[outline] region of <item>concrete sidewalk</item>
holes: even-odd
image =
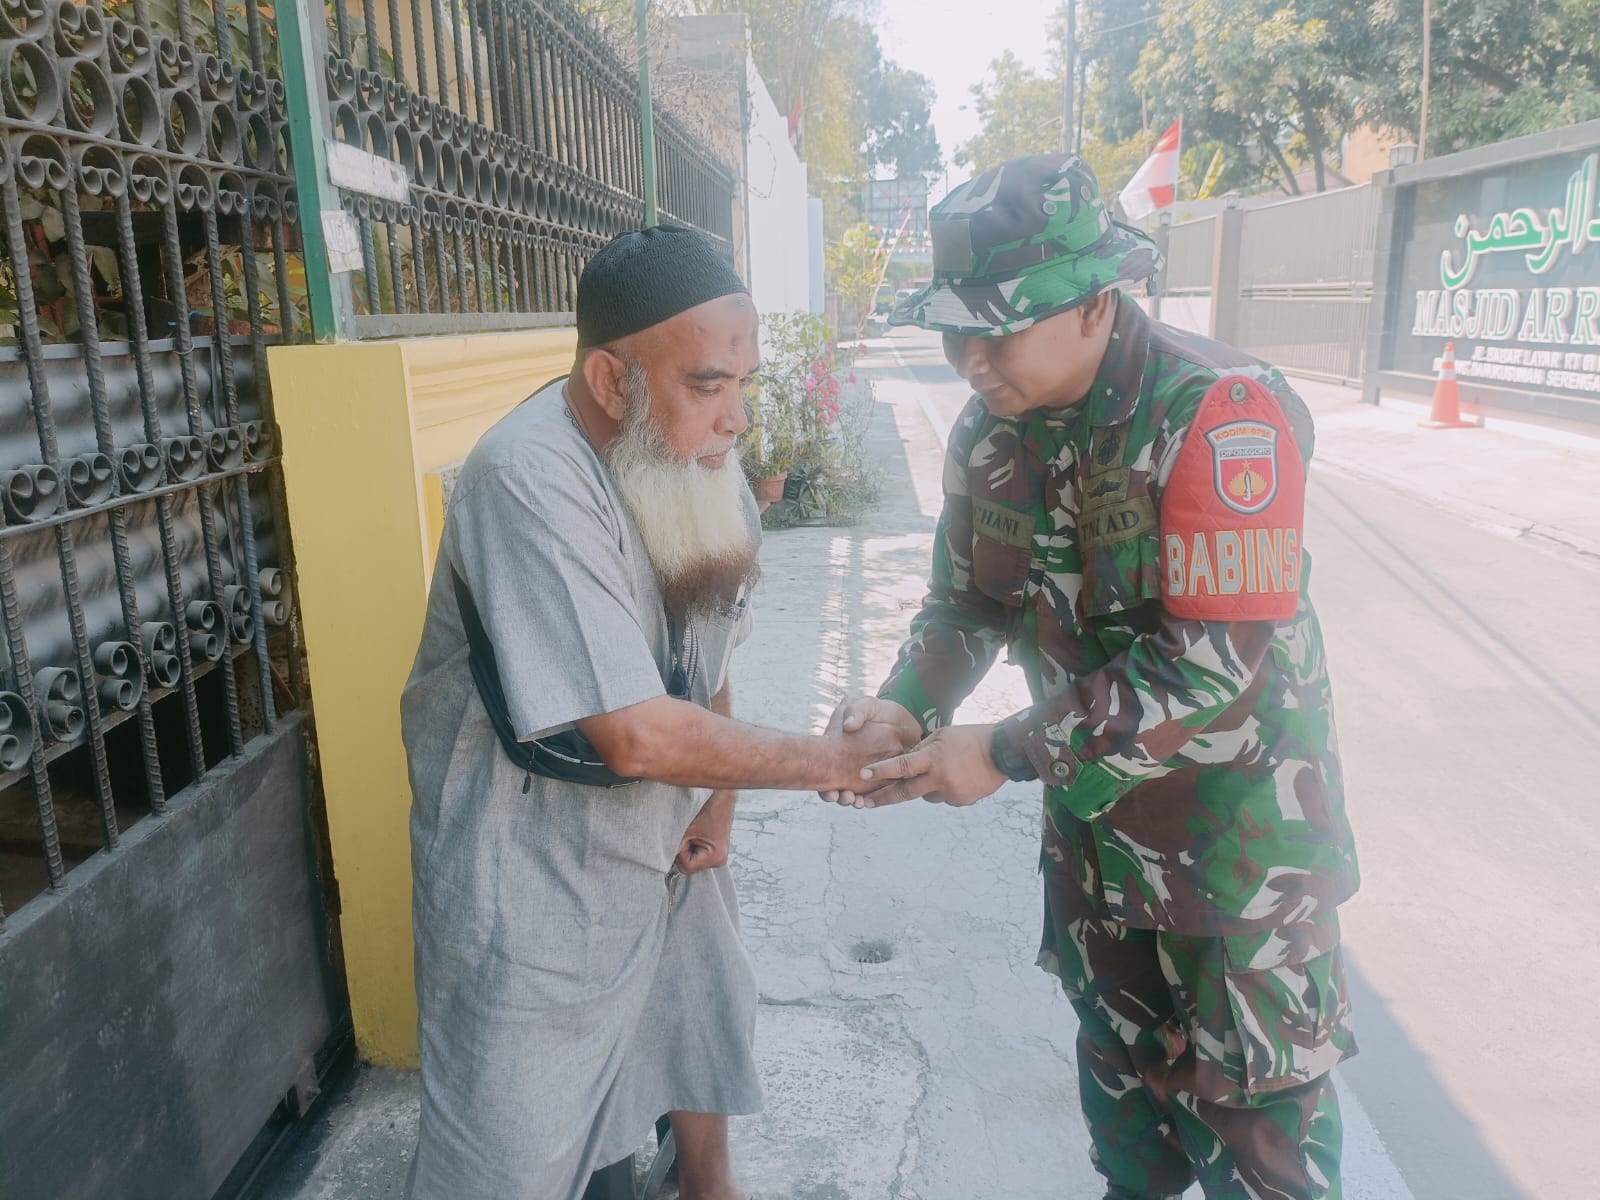
[[[1501,534],[1600,560],[1600,426],[1591,434],[1565,432],[1491,413],[1482,429],[1423,430],[1418,425],[1428,406],[1386,397],[1380,406],[1363,403],[1358,389],[1292,376],[1291,383],[1312,408],[1316,419],[1317,438],[1313,471],[1327,469],[1365,479],[1387,489],[1415,496]]]

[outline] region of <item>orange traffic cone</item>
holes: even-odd
[[[1481,428],[1481,421],[1461,418],[1460,410],[1459,387],[1457,380],[1453,342],[1446,342],[1442,356],[1435,363],[1438,373],[1432,400],[1429,419],[1419,423],[1422,428],[1433,429]]]

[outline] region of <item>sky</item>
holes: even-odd
[[[961,183],[966,172],[951,163],[956,148],[979,130],[969,88],[981,81],[991,61],[1010,48],[1025,65],[1041,70],[1047,65],[1047,22],[1061,0],[875,0],[875,22],[884,56],[900,66],[926,75],[937,91],[932,120],[950,171],[949,184]],[[945,192],[944,180],[938,180],[930,191],[935,201]]]

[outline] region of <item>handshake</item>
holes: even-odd
[[[824,737],[836,743],[852,782],[846,787],[819,791],[824,800],[858,808],[884,807],[917,798],[957,806],[968,806],[996,791],[1007,779],[993,763],[990,747],[993,725],[948,726],[924,737],[919,723],[902,705],[890,700],[859,696],[841,701],[830,719]]]

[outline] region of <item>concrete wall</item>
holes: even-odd
[[[359,1050],[367,1060],[384,1065],[416,1065],[416,1023],[410,905],[409,785],[399,727],[399,697],[418,644],[443,517],[441,478],[495,421],[544,383],[570,369],[576,338],[571,328],[541,331],[324,346],[272,347],[267,356],[278,422],[312,692],[353,1021]]]
[[[820,310],[821,256],[812,254],[807,170],[788,139],[787,115],[779,110],[750,56],[748,19],[742,14],[707,14],[675,19],[658,74],[658,87],[681,104],[690,103],[707,116],[699,131],[740,173],[735,196],[736,262],[750,284],[754,303],[762,313]]]
[[[806,165],[796,154],[788,136],[786,115],[779,112],[752,60],[747,58],[748,119],[747,144],[747,209],[749,225],[749,255],[752,296],[760,313],[812,311],[813,292]]]
[[[1160,319],[1169,324],[1184,330],[1209,336],[1212,328],[1212,299],[1209,295],[1191,296],[1168,296],[1160,299]],[[1147,299],[1141,301],[1148,311],[1151,304]]]

